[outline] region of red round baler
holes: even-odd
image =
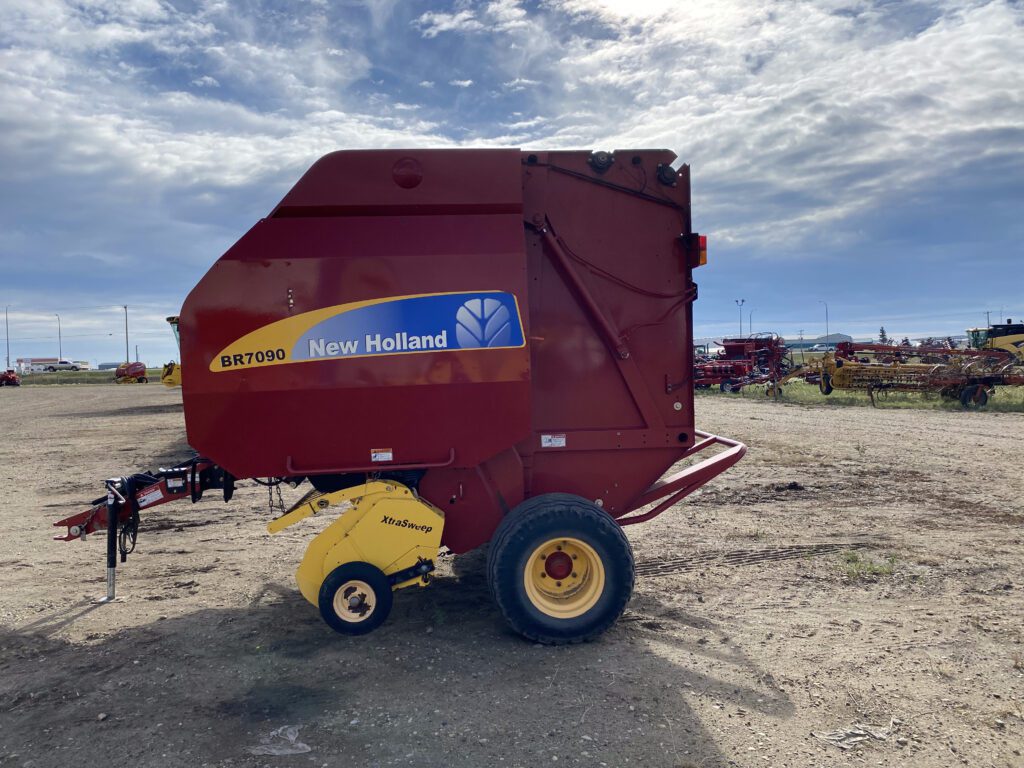
[[[633,557],[620,526],[650,519],[740,459],[744,445],[695,430],[693,400],[692,304],[698,292],[691,271],[706,260],[704,240],[691,227],[689,169],[666,150],[520,152],[512,149],[337,151],[318,160],[278,204],[215,263],[188,296],[180,314],[184,409],[189,443],[199,455],[175,468],[108,481],[108,497],[83,514],[61,521],[71,539],[114,522],[134,540],[139,509],[219,487],[229,500],[237,478],[312,487],[300,501],[270,525],[273,531],[347,501],[354,505],[311,544],[298,574],[300,588],[334,628],[352,635],[370,630],[386,618],[393,589],[428,582],[439,545],[459,554],[491,541],[487,574],[498,605],[515,630],[542,643],[592,638],[616,620],[633,590]],[[664,478],[674,464],[714,444],[727,449]]]

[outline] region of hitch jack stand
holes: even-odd
[[[108,603],[114,601],[116,588],[116,571],[118,548],[118,530],[119,518],[122,504],[127,501],[126,496],[130,494],[126,478],[121,478],[116,480],[108,480],[106,484],[107,488],[107,500],[106,504],[107,520],[107,558],[106,581],[106,597],[100,600],[101,603]],[[116,487],[119,483],[126,495],[122,496]]]

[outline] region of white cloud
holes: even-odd
[[[1000,184],[1011,206],[1024,176],[1024,68],[1024,12],[1017,3],[941,0],[903,4],[853,0],[720,0],[716,1],[554,0],[527,9],[517,0],[463,1],[419,15],[395,0],[295,5],[289,13],[219,0],[198,0],[190,11],[156,0],[129,1],[7,0],[0,8],[0,164],[4,168],[5,210],[0,225],[0,254],[35,254],[56,279],[74,263],[91,264],[91,273],[158,260],[193,275],[270,206],[313,158],[337,148],[524,144],[536,148],[670,147],[693,167],[696,221],[722,240],[753,251],[830,253],[865,239],[864,228],[891,207],[939,198],[976,184],[987,194]],[[982,163],[986,178],[971,177]]]
[[[864,13],[832,13],[828,5],[738,2],[659,4],[610,3],[574,0],[570,8],[598,16],[630,14],[633,26],[607,39],[575,36],[565,44],[548,84],[563,84],[562,115],[552,115],[550,140],[560,146],[668,146],[694,167],[695,187],[703,196],[702,211],[728,240],[761,243],[850,236],[834,226],[890,195],[898,195],[942,179],[981,152],[1019,155],[1020,130],[1024,127],[1024,74],[1010,50],[1024,46],[1020,12],[1002,2],[966,7],[941,17],[939,8],[920,17],[890,18],[866,2],[853,5]],[[594,120],[583,122],[572,112],[584,104],[594,112]]]
[[[533,27],[525,9],[521,7],[520,0],[493,0],[476,9],[462,6],[450,13],[431,11],[423,14],[413,22],[424,38],[434,38],[443,33],[452,32],[470,33],[493,32],[501,33]]]
[[[521,91],[540,84],[540,81],[526,78],[517,77],[517,78],[504,83],[503,87],[511,91]]]
[[[427,12],[420,16],[416,21],[417,26],[421,29],[421,33],[424,38],[433,38],[444,32],[466,32],[483,30],[484,26],[471,10],[463,10],[453,13]]]
[[[547,123],[547,119],[542,117],[536,117],[525,120],[518,121],[503,124],[503,127],[515,131],[524,130],[541,126]]]

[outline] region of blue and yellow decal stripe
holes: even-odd
[[[514,294],[501,291],[473,291],[406,295],[347,303],[310,311],[274,322],[250,332],[221,350],[210,362],[210,371],[217,372],[324,360],[432,352],[522,348],[525,341],[518,301]]]

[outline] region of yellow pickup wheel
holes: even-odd
[[[392,608],[393,596],[391,586],[386,575],[377,567],[365,562],[350,562],[335,568],[326,578],[320,588],[318,605],[322,618],[335,631],[348,635],[360,635],[368,633],[380,626],[387,618]]]
[[[546,494],[526,501],[506,515],[493,537],[488,557],[488,581],[497,605],[512,629],[530,640],[547,644],[562,644],[590,640],[608,629],[620,616],[631,596],[635,575],[631,548],[621,528],[603,509],[583,498],[567,494]]]

